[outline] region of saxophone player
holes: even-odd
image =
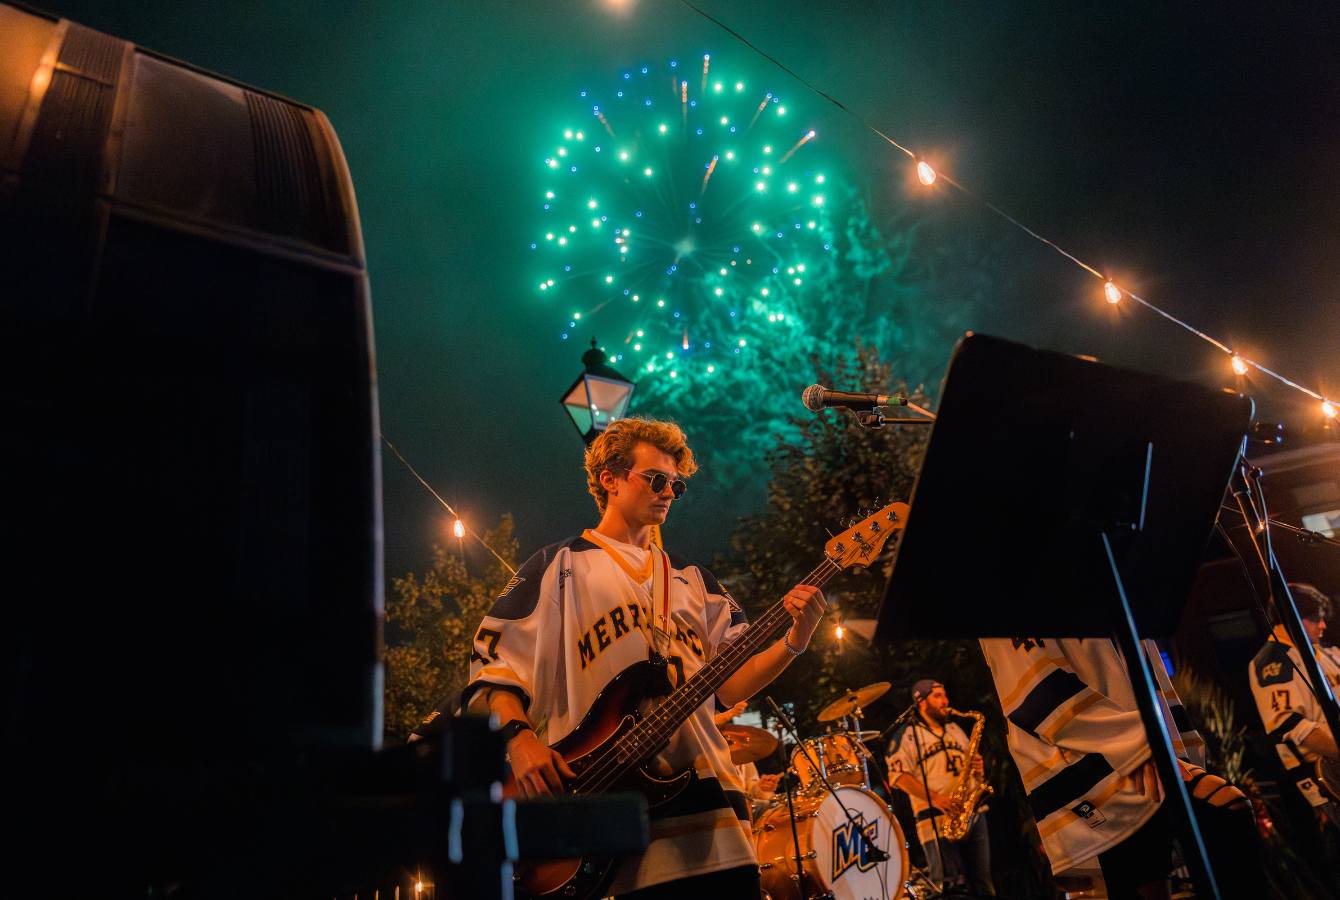
[[[984,811],[977,816],[963,840],[952,842],[946,837],[948,818],[962,815],[962,805],[950,794],[969,771],[980,781],[984,770],[982,757],[974,752],[969,756],[970,738],[950,714],[949,700],[943,684],[926,678],[913,686],[912,693],[917,713],[895,731],[890,740],[886,761],[892,785],[909,795],[917,825],[918,837],[926,856],[929,878],[942,888],[954,887],[979,897],[994,897],[995,892],[990,870],[990,852]]]

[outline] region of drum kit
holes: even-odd
[[[790,765],[770,806],[754,817],[753,832],[764,895],[771,900],[858,900],[926,897],[928,883],[909,867],[907,845],[891,807],[872,789],[869,761],[874,757],[864,744],[880,732],[860,730],[863,709],[890,689],[887,681],[848,691],[817,714],[820,722],[831,723],[825,733],[802,741],[791,754]],[[730,724],[721,726],[736,766],[757,761],[774,753],[779,738],[761,728]]]

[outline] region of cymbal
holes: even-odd
[[[881,732],[877,730],[868,730],[859,732],[859,739],[862,741],[867,741],[875,738],[879,736]]]
[[[848,690],[844,697],[828,705],[817,716],[818,721],[832,721],[850,715],[858,708],[864,708],[887,692],[891,684],[887,682],[878,682],[856,690]]]
[[[732,762],[737,766],[763,759],[774,751],[778,743],[777,738],[764,729],[746,725],[728,724],[718,726],[728,744]]]

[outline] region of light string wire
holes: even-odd
[[[1333,403],[1327,397],[1286,377],[1238,353],[1222,342],[1167,312],[1145,299],[1112,283],[1110,279],[1095,268],[1022,223],[945,173],[933,170],[936,175],[1034,239],[1050,247],[1074,263],[1148,309],[1264,374],[1325,404]],[[725,24],[687,0],[680,0],[681,3],[719,27],[753,51],[785,72],[809,90],[833,104],[865,127],[919,163],[921,159],[912,151],[901,145],[827,93],[810,83]]]
[[[379,432],[381,438],[392,451],[405,465],[410,471],[442,504],[461,524],[464,530],[487,549],[515,576],[518,572],[490,546],[472,529],[468,526],[460,516],[423,478],[385,436]]]

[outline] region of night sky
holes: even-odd
[[[1221,386],[1236,385],[1223,353],[1145,310],[1103,304],[1100,281],[943,183],[928,193],[908,177],[909,158],[688,7],[674,0],[392,3],[151,0],[122,3],[49,0],[45,8],[110,34],[316,107],[329,117],[344,147],[357,195],[372,285],[383,432],[473,527],[486,528],[505,510],[514,513],[523,556],[597,521],[580,468],[581,442],[555,401],[580,370],[579,355],[593,333],[608,343],[596,320],[563,342],[556,308],[538,293],[534,251],[546,175],[543,162],[566,121],[595,127],[579,91],[609,84],[623,72],[676,60],[691,70],[710,52],[714,71],[774,90],[818,133],[813,149],[869,196],[877,222],[925,216],[933,234],[970,235],[993,249],[964,263],[986,268],[995,288],[992,302],[971,312],[969,327],[1038,346]],[[1269,367],[1332,397],[1340,396],[1340,348],[1334,337],[1340,276],[1340,9],[1334,4],[903,2],[834,3],[701,0],[701,7],[898,142],[925,155],[967,187],[1152,302]],[[432,543],[452,544],[449,516],[393,455],[384,453],[387,574],[424,569]],[[729,502],[684,508],[665,528],[669,547],[705,561],[725,548]],[[1319,421],[1318,403],[1258,376],[1242,386],[1257,400],[1259,417],[1302,426]],[[802,412],[798,396],[759,396],[760,409]],[[952,347],[946,342],[935,368],[908,376],[934,385]]]

